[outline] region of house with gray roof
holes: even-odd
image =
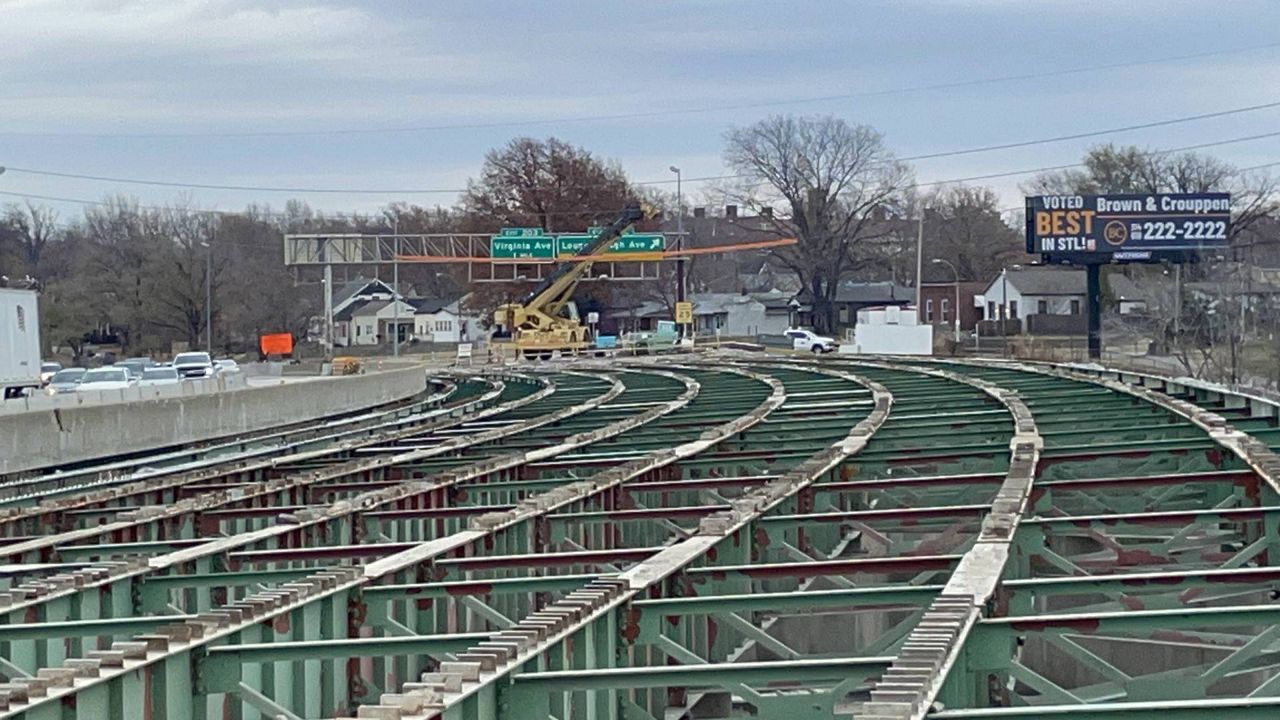
[[[334,346],[349,347],[357,345],[377,345],[389,337],[394,328],[398,326],[401,341],[407,340],[413,326],[413,308],[405,302],[407,295],[413,293],[410,287],[402,285],[401,292],[397,293],[390,283],[374,278],[359,277],[339,285],[335,284],[333,295],[333,316]],[[392,298],[397,298],[398,302],[393,305]]]
[[[688,298],[693,304],[694,328],[696,333],[738,337],[754,337],[758,335],[780,335],[787,329],[789,317],[788,296],[775,293],[749,294],[727,293],[693,293]]]
[[[481,318],[468,308],[470,294],[457,299],[441,298],[411,298],[406,301],[413,306],[413,336],[417,341],[450,344],[464,342],[475,342],[487,336]]]
[[[1074,268],[1034,266],[1012,266],[1003,269],[987,286],[981,297],[984,305],[983,319],[990,321],[1005,319],[1018,320],[1023,332],[1028,331],[1027,315],[1079,316],[1083,322],[1086,282],[1084,270]]]
[[[876,281],[868,282],[849,280],[844,280],[837,286],[833,302],[835,313],[835,322],[837,327],[849,327],[856,324],[858,311],[866,308],[895,306],[902,307],[913,303],[915,298],[915,289],[889,281]],[[814,326],[812,295],[807,289],[795,296],[799,305],[796,312],[799,326]]]
[[[1018,320],[1023,332],[1050,334],[1076,334],[1084,331],[1085,323],[1087,282],[1085,269],[1059,266],[1012,266],[1006,268],[989,283],[979,300],[984,320]],[[1137,313],[1145,309],[1146,299],[1137,284],[1120,272],[1114,271],[1103,274],[1105,286],[1121,314]],[[1058,316],[1052,321],[1043,316]]]
[[[376,345],[386,342],[398,324],[400,341],[406,341],[412,331],[415,308],[403,299],[362,299],[348,304],[334,315],[334,344],[342,347]]]
[[[790,303],[791,296],[787,293],[728,293],[706,292],[692,293],[687,298],[693,304],[694,332],[705,335],[718,334],[725,337],[754,337],[758,335],[781,335],[789,325]],[[651,300],[638,303],[631,307],[617,308],[606,314],[616,322],[619,332],[654,330],[658,321],[673,319],[673,311],[666,303]]]

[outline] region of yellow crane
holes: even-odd
[[[651,216],[653,212],[636,202],[627,206],[612,223],[604,228],[579,254],[589,257],[578,262],[561,264],[520,302],[503,304],[496,309],[494,317],[496,323],[510,333],[511,340],[517,349],[526,356],[537,355],[546,356],[554,351],[573,352],[587,348],[590,344],[587,329],[579,318],[572,296],[580,280],[590,269],[593,263],[620,237],[626,233],[638,222]]]

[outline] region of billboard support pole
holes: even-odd
[[[1086,291],[1088,346],[1088,357],[1093,360],[1101,359],[1100,280],[1100,264],[1091,263],[1086,265],[1086,278],[1087,284]]]

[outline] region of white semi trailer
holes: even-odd
[[[38,295],[35,291],[23,289],[0,288],[0,397],[7,399],[23,395],[30,389],[38,389],[41,385],[41,347],[39,335]]]

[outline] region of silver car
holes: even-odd
[[[138,386],[145,387],[151,387],[171,385],[178,385],[181,380],[178,370],[171,366],[156,366],[144,368]]]
[[[78,392],[128,389],[134,386],[138,380],[131,376],[127,368],[114,366],[106,366],[87,371],[83,376],[78,387]]]
[[[79,367],[63,368],[53,374],[46,389],[46,393],[51,395],[75,393],[87,369]]]

